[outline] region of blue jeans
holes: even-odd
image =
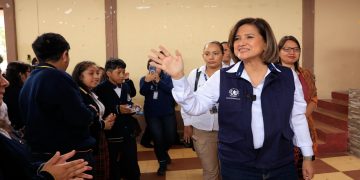
[[[176,131],[176,119],[175,114],[171,114],[166,116],[158,117],[147,117],[148,121],[147,127],[148,125],[153,138],[154,144],[154,148],[156,156],[159,162],[164,162],[169,158],[168,151],[172,144],[175,142],[176,136],[175,137]]]
[[[247,167],[235,167],[221,162],[221,172],[222,180],[297,180],[296,168],[295,167],[294,162],[292,162],[283,166],[277,168],[269,169],[262,169]]]

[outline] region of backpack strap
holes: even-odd
[[[196,77],[195,81],[194,92],[198,90],[197,89],[199,79],[201,72],[200,70],[199,72],[199,68],[197,68],[196,73]]]

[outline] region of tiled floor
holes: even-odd
[[[154,154],[153,149],[144,148],[139,145],[138,150],[139,163],[142,175],[141,176],[141,180],[202,180],[202,171],[200,162],[195,153],[191,149],[187,148],[182,148],[181,146],[177,146],[170,150],[169,153],[172,159],[172,164],[168,165],[168,170],[166,176],[160,177],[156,175],[156,173],[158,166],[155,155]],[[360,159],[350,155],[344,153],[340,154],[336,154],[324,156],[317,158],[314,162],[315,175],[314,180],[360,180]]]

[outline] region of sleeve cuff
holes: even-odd
[[[310,147],[306,146],[307,147],[300,147],[301,151],[303,156],[313,156],[314,155],[313,150],[311,146]]]

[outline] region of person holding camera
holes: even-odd
[[[216,180],[220,179],[219,167],[218,150],[218,132],[219,128],[218,121],[218,104],[216,103],[205,113],[201,115],[195,116],[188,115],[182,108],[181,113],[184,123],[184,140],[187,144],[193,141],[194,148],[199,158],[200,158],[203,170],[203,179],[208,180]],[[224,53],[223,48],[220,42],[216,41],[211,41],[213,42],[206,43],[204,47],[202,56],[205,62],[205,65],[191,71],[187,79],[191,88],[195,92],[199,86],[200,87],[217,71],[222,67],[222,61]]]
[[[147,68],[149,72],[146,76],[142,77],[140,81],[140,94],[145,96],[144,109],[144,113],[146,121],[154,141],[154,147],[155,153],[159,163],[159,168],[156,175],[162,176],[166,174],[167,164],[171,163],[171,160],[168,151],[171,146],[176,140],[176,136],[175,136],[177,128],[176,128],[175,105],[175,101],[172,96],[171,91],[173,87],[171,77],[159,69],[149,65],[151,61],[150,59],[147,64]]]

